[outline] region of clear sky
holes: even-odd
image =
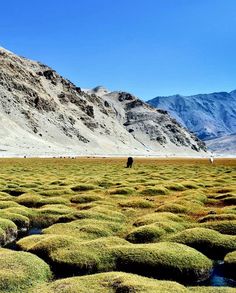
[[[159,95],[169,95],[178,93],[186,95],[219,91],[228,91],[236,89],[236,0],[37,0],[9,0],[1,1],[0,14],[0,45],[20,55],[43,62],[57,70],[61,74],[83,88],[89,88],[102,85],[112,90],[123,90],[128,91],[146,100]]]

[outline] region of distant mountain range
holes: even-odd
[[[64,78],[51,68],[43,64],[20,57],[0,47],[0,156],[57,156],[80,155],[188,155],[205,154],[205,144],[183,127],[165,111],[156,109],[131,94],[121,91],[111,92],[102,87],[84,90]]]
[[[200,94],[192,96],[186,96],[176,95],[164,97],[157,97],[147,102],[149,104],[157,108],[165,110],[180,123],[195,134],[201,139],[205,141],[209,148],[213,151],[220,153],[226,153],[235,154],[236,150],[236,90],[229,93],[225,92],[206,94]]]

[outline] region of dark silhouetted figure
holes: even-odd
[[[133,160],[133,158],[132,157],[128,157],[127,164],[126,168],[132,168]]]

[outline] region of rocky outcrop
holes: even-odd
[[[108,154],[113,155],[140,154],[144,155],[155,154],[183,154],[190,153],[194,154],[204,152],[205,145],[162,110],[157,110],[131,94],[122,91],[110,92],[102,86],[91,90],[84,90],[65,79],[54,70],[44,64],[23,58],[1,48],[0,53],[0,121],[3,126],[0,131],[1,147],[6,153],[18,155],[24,154],[37,155],[82,154]]]

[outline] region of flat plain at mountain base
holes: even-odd
[[[211,165],[207,159],[148,159],[134,158],[133,168],[125,168],[127,158],[85,158],[27,159],[0,159],[0,263],[0,292],[69,292],[236,292],[236,279],[234,271],[236,264],[235,257],[236,247],[236,159],[218,159]],[[219,279],[224,280],[219,283],[215,282],[216,266]]]

